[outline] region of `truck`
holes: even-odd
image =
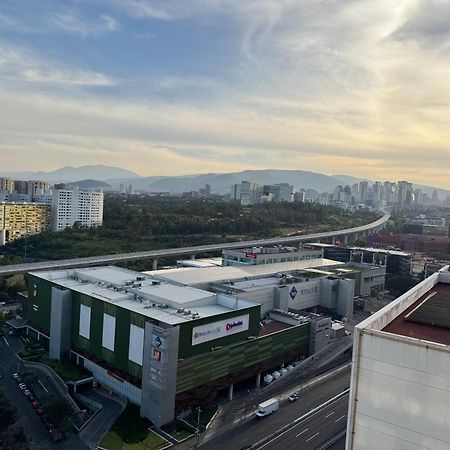
[[[256,413],[256,418],[261,418],[267,416],[271,414],[279,409],[279,402],[276,398],[272,398],[263,402],[258,405],[258,409]]]

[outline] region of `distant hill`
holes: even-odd
[[[87,180],[82,180],[74,182],[68,183],[67,182],[67,187],[70,189],[77,187],[81,189],[111,189],[111,187],[108,183],[101,181],[90,179],[85,179]]]
[[[213,173],[185,176],[163,177],[141,177],[138,179],[107,180],[108,183],[117,187],[119,183],[132,184],[135,189],[151,192],[169,192],[173,193],[197,190],[206,184],[210,184],[213,192],[220,193],[225,193],[229,191],[231,185],[239,183],[243,180],[253,181],[263,184],[270,184],[288,182],[292,184],[298,189],[303,187],[321,191],[326,190],[332,190],[336,186],[342,183],[340,180],[329,176],[317,173],[298,170],[248,170],[239,172],[219,174]]]
[[[52,171],[46,172],[42,171],[34,172],[15,172],[1,173],[1,175],[11,177],[15,179],[22,180],[34,179],[48,181],[52,183],[59,182],[74,182],[78,180],[96,180],[103,181],[116,178],[138,178],[139,176],[134,172],[116,167],[101,165],[88,165],[77,167],[68,166]]]

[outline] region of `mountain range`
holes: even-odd
[[[274,169],[258,170],[247,170],[230,173],[212,173],[177,176],[140,176],[129,170],[103,165],[89,165],[78,167],[67,166],[50,172],[2,172],[0,176],[8,176],[15,179],[30,179],[45,180],[52,183],[65,182],[72,186],[78,186],[83,189],[102,188],[106,190],[110,188],[118,188],[121,184],[132,185],[134,190],[148,192],[164,192],[177,193],[197,190],[210,183],[212,192],[223,194],[229,191],[231,185],[247,180],[263,184],[273,184],[287,182],[293,185],[297,189],[301,188],[332,192],[337,185],[350,185],[364,181],[368,181],[370,185],[374,181],[343,174],[329,175],[314,172],[299,170],[278,170]],[[413,184],[414,187],[421,189],[429,194],[436,188],[441,198],[450,195],[450,191],[423,185]]]

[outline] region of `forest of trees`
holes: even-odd
[[[22,259],[26,248],[28,261],[70,258],[114,253],[220,242],[250,238],[261,238],[296,232],[323,231],[360,225],[375,220],[375,213],[362,213],[350,214],[337,208],[306,203],[271,203],[249,206],[208,199],[156,198],[148,196],[136,197],[106,196],[104,208],[104,223],[102,227],[87,229],[79,226],[60,232],[48,232],[25,239],[18,240],[4,247],[0,264],[17,263]]]

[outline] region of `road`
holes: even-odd
[[[102,408],[86,427],[79,433],[80,437],[87,446],[91,449],[96,448],[97,444],[110,428],[122,412],[125,405],[114,398],[102,393],[98,390],[92,390],[87,393],[83,393],[83,396],[102,404]]]
[[[38,270],[60,269],[87,266],[107,264],[112,264],[123,261],[146,259],[157,259],[161,257],[165,257],[199,253],[265,245],[271,245],[300,242],[347,236],[374,230],[384,227],[390,217],[390,212],[384,212],[383,216],[374,222],[362,226],[334,231],[287,237],[279,237],[264,239],[197,246],[175,248],[129,253],[70,259],[32,263],[0,266],[0,276],[22,273]]]
[[[18,422],[31,437],[30,449],[35,449],[49,448],[56,446],[51,441],[48,432],[39,417],[31,406],[30,402],[26,398],[12,378],[11,373],[17,371],[18,363],[18,359],[15,353],[21,350],[23,344],[19,337],[6,335],[2,338],[3,344],[0,348],[0,388],[17,409]],[[79,438],[78,435],[70,434],[67,440],[58,443],[58,448],[64,450],[87,450],[87,448]]]
[[[281,450],[292,449],[313,450],[324,444],[333,436],[337,434],[346,427],[348,404],[348,395],[339,399],[314,414],[310,417],[294,425],[277,436],[256,448],[258,450]]]
[[[232,428],[227,428],[224,433],[215,436],[211,439],[201,445],[200,448],[207,450],[211,449],[218,450],[239,450],[258,442],[266,436],[270,435],[301,416],[314,409],[314,408],[347,389],[348,389],[350,381],[350,367],[335,371],[319,382],[310,387],[304,389],[301,393],[300,399],[294,403],[290,403],[286,400],[280,401],[280,409],[275,413],[261,420],[252,417],[247,421]],[[328,438],[333,435],[328,434]],[[268,449],[273,447],[264,447]]]

